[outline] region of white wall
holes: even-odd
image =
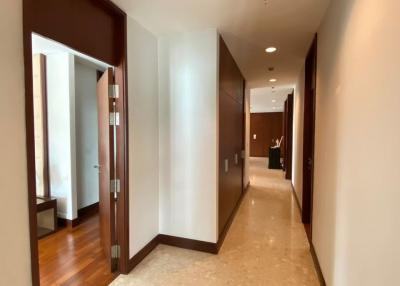
[[[79,62],[75,56],[75,110],[76,158],[76,174],[77,208],[80,209],[95,203],[99,201],[99,178],[98,169],[94,169],[94,165],[98,165],[98,121],[97,98],[96,88],[97,86],[97,69],[81,62]]]
[[[218,133],[217,129],[218,47],[218,35],[215,28],[201,31],[178,34],[159,39],[159,97],[160,179],[159,183],[160,199],[160,233],[211,242],[217,242],[217,166],[218,162],[217,145]]]
[[[1,46],[0,61],[2,65],[0,72],[0,131],[3,135],[0,141],[0,156],[2,164],[0,164],[0,190],[2,198],[0,202],[0,228],[2,229],[0,237],[0,252],[2,257],[0,261],[0,285],[26,286],[31,284],[28,215],[27,179],[26,162],[25,119],[24,68],[22,40],[22,0],[5,0],[1,2],[0,17],[0,26]]]
[[[400,111],[399,81],[400,71],[400,35],[399,22],[400,0],[334,0],[331,4],[326,17],[319,31],[316,116],[316,137],[314,191],[313,242],[328,285],[343,286],[351,286],[400,285],[399,267],[400,263],[400,222],[399,215],[400,189],[399,172],[400,150]]]
[[[135,21],[128,17],[128,85],[129,145],[129,181],[130,193],[129,197],[130,245],[130,256],[134,255],[159,233],[159,209],[158,190],[159,185],[158,178],[159,151],[158,128],[158,66],[157,39]]]
[[[47,56],[47,89],[48,111],[48,130],[49,152],[49,168],[51,196],[57,198],[58,212],[59,216],[70,220],[77,217],[76,202],[76,171],[75,134],[75,104],[74,57],[68,53],[60,53]]]
[[[304,111],[305,68],[304,66],[299,74],[297,82],[295,87],[294,98],[293,123],[293,146],[292,183],[298,199],[300,206],[302,206],[303,188],[303,145]]]

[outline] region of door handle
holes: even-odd
[[[229,161],[230,160],[226,159],[224,161],[224,167],[225,173],[228,173],[229,169]]]

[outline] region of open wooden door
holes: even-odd
[[[110,67],[103,74],[97,82],[98,121],[99,159],[99,204],[100,230],[100,236],[102,247],[107,259],[110,263],[111,272],[117,269],[116,249],[114,249],[116,244],[115,225],[116,202],[115,193],[111,192],[112,183],[115,177],[115,139],[115,124],[111,124],[115,118],[114,114],[115,103],[114,98],[109,96],[109,88],[114,84],[113,71]]]

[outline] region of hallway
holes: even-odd
[[[266,160],[257,158],[250,158],[250,177],[251,185],[243,200],[219,254],[214,255],[162,245],[160,245],[150,254],[128,275],[120,275],[111,285],[115,286],[124,285],[134,286],[139,285],[265,285],[271,286],[300,285],[310,286],[319,284],[312,260],[303,225],[301,224],[299,211],[291,191],[290,182],[283,179],[283,172],[274,170],[268,170]]]

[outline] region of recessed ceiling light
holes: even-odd
[[[271,101],[274,103],[277,101],[274,99]]]
[[[278,80],[273,78],[268,81],[272,82],[276,82]]]
[[[276,108],[277,107],[273,107],[274,111]]]
[[[277,48],[275,47],[268,47],[268,49],[267,47],[265,51],[268,53],[273,53],[277,51]]]

